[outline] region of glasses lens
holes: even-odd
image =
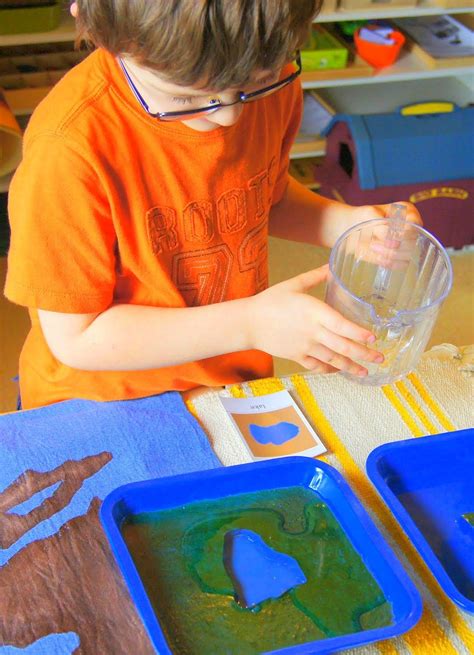
[[[165,121],[188,120],[211,114],[218,110],[220,106],[213,106],[211,107],[205,107],[194,110],[190,110],[183,112],[163,112],[158,115],[160,120]]]

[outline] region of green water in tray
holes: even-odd
[[[347,538],[330,510],[314,492],[302,487],[290,487],[225,497],[220,499],[193,503],[174,509],[134,515],[122,525],[122,533],[173,653],[195,655],[249,655],[393,624],[391,608],[380,588]],[[253,530],[272,548],[296,558],[309,582],[291,590],[278,599],[265,601],[253,609],[243,609],[235,602],[233,586],[223,566],[223,545],[225,532],[237,528]]]

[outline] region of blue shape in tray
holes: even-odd
[[[366,464],[368,474],[389,507],[419,552],[447,595],[464,610],[474,613],[474,528],[462,517],[474,511],[474,428],[436,435],[400,441],[380,446],[370,453]]]
[[[235,529],[226,533],[224,539],[223,563],[227,573],[231,579],[239,604],[246,608],[251,608],[270,598],[278,598],[291,589],[308,581],[296,559],[287,554],[279,552],[267,545],[261,536],[252,530],[244,529]]]
[[[283,421],[271,426],[261,426],[254,424],[249,424],[249,430],[251,435],[258,443],[263,444],[271,443],[275,445],[280,445],[294,438],[299,432],[299,427],[295,424]]]
[[[292,655],[329,653],[397,636],[413,627],[421,617],[422,605],[419,593],[358,499],[338,471],[326,463],[306,457],[285,457],[275,459],[122,485],[109,494],[101,506],[100,517],[113,552],[153,644],[160,655],[173,655],[121,532],[121,524],[135,514],[174,508],[189,503],[270,489],[302,486],[315,494],[315,501],[321,500],[329,506],[354,547],[377,582],[392,608],[393,624],[380,628],[366,630],[297,645],[271,652]]]

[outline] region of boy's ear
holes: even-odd
[[[70,11],[71,15],[75,18],[77,18],[78,12],[77,2],[72,2],[70,6]]]

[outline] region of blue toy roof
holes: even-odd
[[[387,186],[427,182],[458,180],[474,177],[474,106],[445,113],[413,115],[405,116],[398,112],[381,114],[359,115],[337,114],[325,129],[323,134],[328,135],[339,121],[346,122],[355,144],[358,174],[361,189],[372,189]]]

